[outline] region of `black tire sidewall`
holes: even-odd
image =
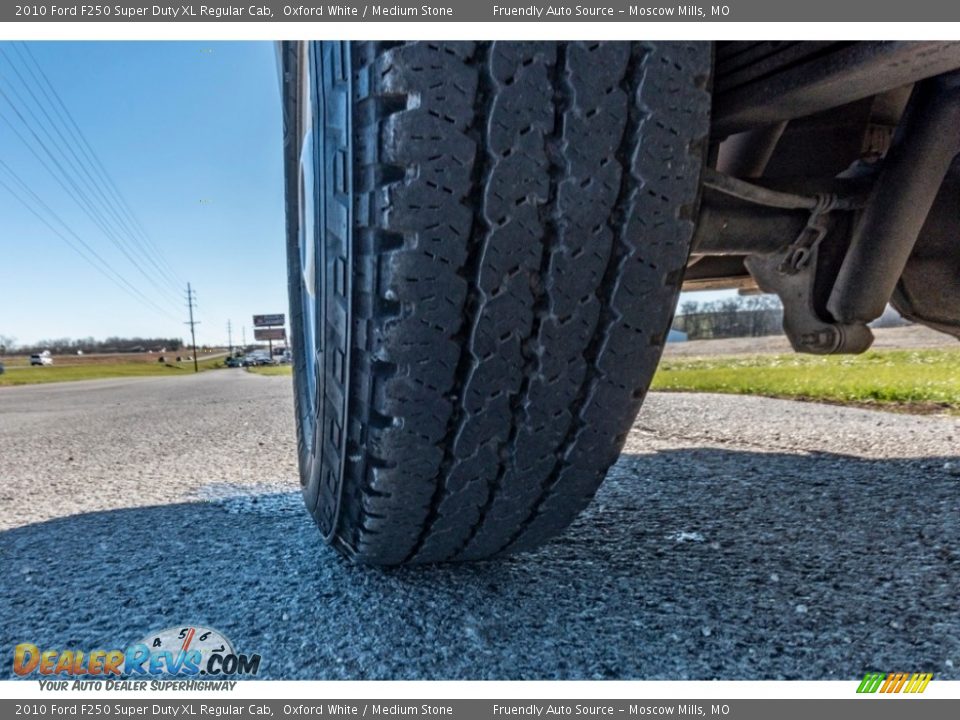
[[[302,53],[310,51],[308,43],[284,43],[284,68],[287,80],[284,84],[285,134],[285,157],[287,224],[286,240],[288,288],[292,342],[293,386],[297,436],[298,462],[301,488],[307,508],[312,513],[316,506],[318,494],[319,465],[316,461],[318,441],[316,429],[321,425],[317,415],[318,408],[313,406],[308,398],[309,388],[307,373],[307,352],[315,352],[315,348],[306,348],[303,339],[304,324],[302,270],[299,242],[301,210],[300,191],[300,156],[304,134],[301,120],[303,99],[300,94],[304,84],[301,74]],[[308,436],[310,426],[315,430]]]
[[[342,100],[351,96],[348,41],[326,41],[297,43],[296,72],[287,78],[285,93],[295,93],[292,123],[295,135],[287,141],[287,209],[294,214],[287,227],[288,283],[294,343],[294,385],[301,484],[306,506],[329,542],[337,531],[346,450],[345,445],[350,353],[350,327],[353,315],[351,289],[352,196],[350,126],[351,103]],[[300,246],[301,193],[300,179],[304,137],[311,136],[312,190],[312,236],[315,270],[315,324],[312,348],[303,342],[305,317]],[[316,385],[314,399],[309,398],[310,387],[308,351],[316,354]],[[305,92],[310,93],[312,127],[303,127]],[[337,174],[337,159],[346,159],[339,166],[342,175]],[[327,103],[341,111],[333,113]]]

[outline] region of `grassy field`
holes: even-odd
[[[860,356],[748,355],[678,358],[664,358],[653,382],[652,389],[667,391],[685,391],[745,394],[873,406],[885,409],[919,412],[960,412],[960,350],[886,350],[872,351]]]
[[[159,353],[155,352],[131,353],[90,353],[82,355],[70,354],[56,354],[52,356],[55,366],[78,366],[132,364],[159,364],[158,359],[162,356],[172,364],[176,365],[175,359],[178,355],[184,357],[188,357],[189,351]],[[29,355],[15,355],[0,355],[0,360],[7,368],[30,367]],[[198,354],[200,361],[213,356],[226,355],[226,349],[203,352]]]
[[[872,406],[885,409],[918,412],[960,412],[960,350],[925,349],[921,350],[884,350],[869,352],[860,356],[836,356],[826,357],[791,354],[664,358],[652,386],[654,390],[733,393]],[[249,372],[265,375],[290,375],[291,366],[248,367]]]
[[[3,361],[7,368],[6,372],[0,376],[0,386],[7,386],[111,378],[182,375],[193,373],[193,362],[181,362],[159,363],[154,357],[152,361],[145,361],[141,355],[128,360],[120,356],[112,356],[109,361],[100,356],[84,363],[82,358],[73,358],[70,363],[61,364],[56,357],[53,365],[35,367],[10,365]],[[199,359],[198,364],[200,370],[210,370],[224,367],[222,357]]]
[[[870,406],[893,410],[960,413],[960,350],[918,349],[914,350],[877,350],[858,356],[831,356],[825,357],[790,354],[721,355],[697,357],[665,357],[653,381],[653,390],[747,394]],[[192,372],[192,362],[163,364],[148,356],[55,357],[54,365],[42,367],[20,367],[6,358],[7,371],[0,376],[0,386],[107,378],[184,375]],[[269,376],[290,375],[291,365],[248,367],[247,372]],[[223,357],[200,359],[200,370],[223,368]]]
[[[292,366],[288,364],[287,365],[265,366],[248,367],[246,371],[256,374],[268,376],[276,376],[291,375],[292,371]]]

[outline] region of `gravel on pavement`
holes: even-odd
[[[651,394],[618,461],[592,505],[567,533],[537,552],[486,563],[385,570],[351,565],[324,544],[299,499],[290,379],[225,370],[188,377],[98,381],[0,389],[0,648],[27,641],[53,648],[114,648],[171,625],[199,624],[222,631],[240,652],[262,654],[261,677],[281,679],[855,679],[867,671],[932,671],[937,678],[960,680],[960,418],[902,414],[741,396]]]

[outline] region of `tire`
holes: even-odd
[[[433,43],[322,42],[283,44],[288,262],[300,471],[306,505],[328,542],[356,561],[385,565],[481,559],[534,548],[564,529],[591,499],[610,465],[616,460],[652,378],[671,322],[692,235],[709,119],[710,43]]]

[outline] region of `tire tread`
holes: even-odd
[[[708,124],[710,51],[705,43],[416,43],[353,43],[356,243],[353,292],[352,375],[343,497],[335,543],[360,561],[384,564],[479,559],[535,547],[564,528],[589,501],[620,450],[656,366],[673,311],[690,240]]]

